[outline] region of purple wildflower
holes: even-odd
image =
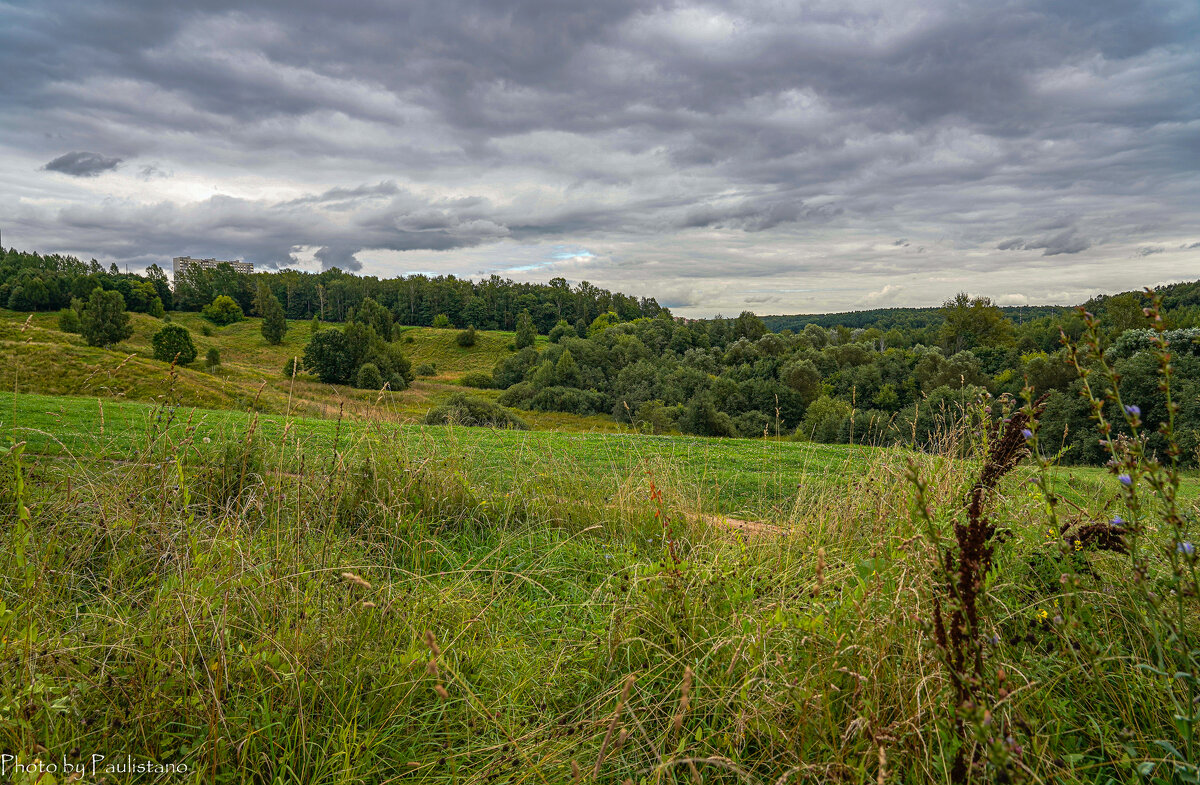
[[[1027,441],[1033,439],[1033,432],[1027,428],[1022,430],[1022,435]]]
[[[1128,474],[1123,473],[1118,476],[1118,480],[1124,485],[1128,487],[1132,485],[1132,477]]]
[[[1111,521],[1111,525],[1115,527],[1122,527],[1125,525],[1125,521],[1119,516],[1115,516]]]
[[[1188,541],[1182,541],[1177,544],[1177,552],[1186,556],[1192,556],[1194,553],[1194,546],[1192,542]]]
[[[1141,411],[1139,407],[1135,405],[1126,405],[1125,408],[1125,412],[1133,417],[1140,417]]]

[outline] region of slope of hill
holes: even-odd
[[[325,384],[305,373],[292,380],[281,372],[287,359],[302,355],[311,334],[308,322],[292,322],[282,345],[270,346],[260,335],[260,320],[252,317],[221,328],[196,314],[173,312],[172,321],[189,329],[199,352],[197,360],[171,374],[168,364],[152,359],[151,337],[164,323],[145,314],[130,314],[134,335],[110,350],[87,346],[79,336],[59,331],[56,314],[15,312],[0,309],[0,386],[11,392],[93,397],[213,408],[301,414],[318,417],[355,416],[385,417],[400,422],[417,420],[448,396],[464,389],[456,383],[468,371],[490,372],[496,362],[511,353],[512,332],[478,331],[475,347],[457,346],[458,329],[410,328],[401,333],[400,342],[413,365],[430,364],[437,368],[434,377],[418,377],[407,391],[382,394],[388,405],[380,408],[381,393]],[[610,418],[584,417],[561,413],[527,412],[522,415],[534,428],[614,431],[619,427]],[[210,372],[203,359],[210,347],[219,351],[222,365]],[[473,394],[495,399],[499,391],[478,389]]]

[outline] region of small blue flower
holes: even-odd
[[[1022,430],[1022,435],[1027,441],[1033,439],[1033,432],[1027,428]]]
[[[1120,516],[1115,516],[1111,521],[1111,525],[1115,527],[1120,527],[1124,526],[1125,522]]]
[[[1177,552],[1187,556],[1192,556],[1194,553],[1194,545],[1189,541],[1182,541],[1177,544]]]
[[[1118,480],[1124,485],[1128,487],[1132,485],[1132,479],[1130,475],[1125,473],[1118,475]]]
[[[1125,408],[1125,412],[1130,415],[1134,417],[1140,417],[1141,411],[1139,407],[1135,405],[1126,405]]]

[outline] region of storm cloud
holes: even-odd
[[[1017,302],[1041,302],[1200,276],[1200,9],[1190,0],[956,2],[900,0],[784,4],[751,0],[561,3],[550,0],[449,0],[439,3],[198,2],[180,6],[143,0],[52,0],[32,6],[0,5],[0,110],[0,221],[9,244],[143,266],[183,254],[244,258],[263,266],[341,267],[383,276],[420,271],[544,280],[557,275],[679,303],[684,316],[762,307],[781,312],[935,303],[961,289]],[[745,297],[745,278],[769,296]]]

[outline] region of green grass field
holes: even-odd
[[[867,783],[892,782],[1187,783],[1200,753],[1200,628],[1195,559],[1182,548],[1196,537],[1198,478],[1184,475],[1174,508],[1142,478],[1128,492],[1106,469],[1048,469],[1049,505],[1027,460],[982,498],[983,519],[996,526],[989,566],[966,593],[956,581],[971,539],[958,539],[973,484],[995,460],[870,447],[632,434],[607,419],[531,414],[533,432],[416,425],[425,410],[457,389],[453,379],[508,352],[505,334],[488,335],[469,352],[452,344],[456,331],[412,330],[411,359],[436,364],[439,375],[400,394],[374,394],[282,379],[277,367],[307,339],[308,326],[295,324],[284,347],[266,347],[252,321],[202,334],[197,316],[176,318],[223,355],[219,373],[183,368],[175,379],[146,355],[155,320],[136,316],[137,335],[114,352],[92,349],[54,329],[52,317],[0,313],[0,442],[16,445],[0,456],[0,751],[5,783],[65,783],[46,763],[133,760],[174,768],[136,776],[100,769],[74,781],[185,783]],[[1103,534],[1115,516],[1134,524],[1134,556],[1114,550]],[[977,594],[961,623],[938,627],[969,593]]]
[[[899,463],[904,450],[757,439],[714,439],[699,437],[559,431],[518,431],[397,424],[392,416],[338,420],[153,405],[97,399],[0,393],[0,432],[27,443],[30,454],[70,458],[130,459],[144,450],[151,438],[160,446],[149,454],[159,456],[162,445],[186,443],[183,460],[203,461],[215,448],[210,446],[246,432],[252,420],[259,437],[279,450],[279,461],[289,472],[298,470],[301,460],[328,460],[336,450],[363,444],[404,457],[454,455],[463,465],[459,470],[477,486],[493,490],[511,485],[522,475],[551,478],[564,494],[602,494],[654,478],[689,495],[689,506],[693,511],[786,523],[807,492],[854,491],[870,467],[878,466],[881,454]],[[1058,490],[1075,503],[1084,504],[1114,495],[1110,478],[1099,468],[1074,467],[1056,470],[1063,483]],[[1200,480],[1187,476],[1180,497],[1192,503],[1200,490]]]

